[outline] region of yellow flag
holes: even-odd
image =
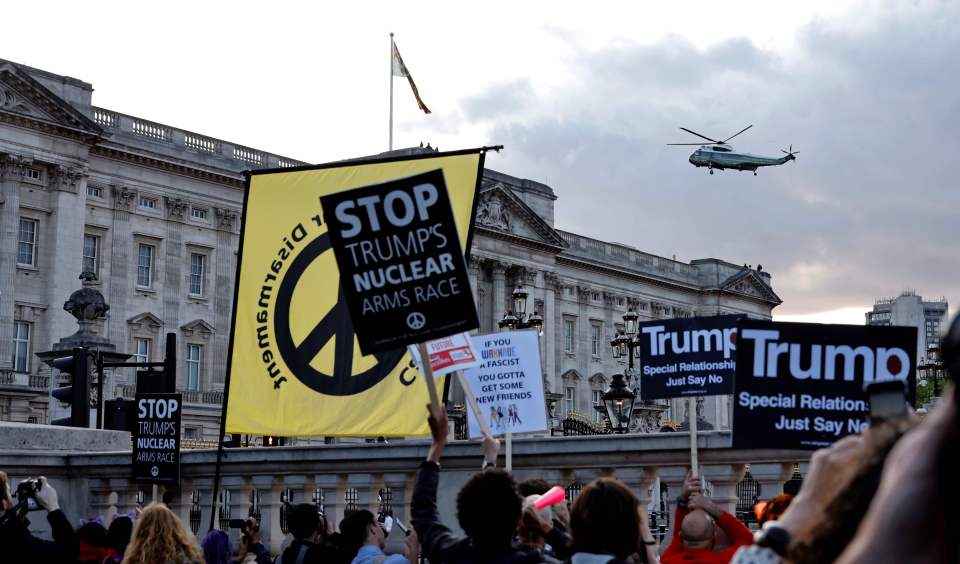
[[[403,436],[428,434],[425,406],[429,401],[426,385],[404,349],[364,356],[358,348],[347,306],[340,291],[337,265],[330,243],[319,200],[320,196],[441,169],[445,178],[463,252],[467,252],[479,179],[483,164],[482,149],[371,161],[354,161],[286,170],[258,171],[251,174],[246,195],[227,380],[226,432],[282,436]]]

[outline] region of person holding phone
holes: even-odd
[[[260,525],[255,517],[248,517],[242,521],[240,528],[241,536],[241,540],[239,544],[238,561],[259,564],[271,564],[271,560],[269,552],[261,541]]]

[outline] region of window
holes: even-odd
[[[603,412],[595,408],[599,407],[603,408],[602,393],[600,390],[592,390],[593,402],[594,410],[594,414],[593,418],[596,423],[603,423]]]
[[[154,246],[140,243],[138,246],[138,268],[136,286],[146,288],[151,287],[152,283],[155,248]]]
[[[99,186],[91,185],[87,184],[87,195],[90,197],[103,198],[103,188]]]
[[[30,369],[30,339],[31,327],[29,323],[17,321],[15,323],[13,345],[13,368],[14,372],[28,373]]]
[[[38,184],[42,184],[44,177],[42,169],[32,168],[25,168],[23,175],[26,180],[30,182]]]
[[[202,345],[189,344],[187,348],[187,390],[199,390],[199,384],[201,379],[202,361]]]
[[[600,300],[600,293],[596,292],[593,292],[591,296],[592,301],[595,302],[599,302]]]
[[[199,208],[191,208],[191,217],[195,219],[203,220],[207,220],[208,211],[207,209]]]
[[[188,440],[198,440],[200,437],[200,432],[199,428],[195,427],[184,427],[183,439]]]
[[[191,296],[202,296],[204,292],[204,281],[205,255],[197,253],[191,253],[190,268],[190,273],[189,292]]]
[[[36,267],[36,249],[37,221],[31,219],[21,218],[19,222],[17,258],[17,265]]]
[[[576,388],[572,386],[566,386],[565,389],[564,400],[565,414],[569,415],[575,411],[576,405]]]
[[[82,272],[91,272],[97,275],[99,264],[99,254],[100,238],[93,235],[85,234],[83,242]]]
[[[575,320],[569,319],[565,319],[563,323],[564,331],[563,335],[564,339],[564,351],[568,353],[574,353]]]
[[[151,339],[143,338],[134,338],[134,362],[141,363],[150,362],[151,356]],[[141,369],[134,367],[133,370],[133,377],[136,378],[136,371]]]
[[[140,195],[138,201],[138,205],[143,208],[150,209],[157,209],[157,205],[158,203],[157,199]]]
[[[617,305],[619,306],[623,306],[625,302],[625,299],[622,297],[618,297],[616,301]]]
[[[601,356],[602,338],[602,324],[591,324],[591,352],[592,356],[597,357]]]

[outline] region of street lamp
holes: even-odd
[[[544,323],[544,319],[539,312],[535,311],[528,316],[526,312],[528,293],[522,286],[518,286],[512,293],[513,303],[513,309],[506,312],[504,316],[498,323],[499,328],[503,330],[509,331],[517,329],[523,329],[532,328],[540,331]]]
[[[634,358],[634,349],[639,347],[639,339],[637,338],[638,328],[637,323],[639,316],[632,307],[623,315],[624,327],[624,331],[619,333],[610,343],[613,348],[613,355],[615,359],[627,357],[627,368],[626,375],[628,379],[633,378]]]
[[[633,408],[636,397],[636,393],[629,389],[625,383],[623,374],[614,374],[612,378],[611,385],[601,396],[614,433],[625,433],[629,430],[633,412]]]
[[[936,344],[930,344],[928,347],[928,353],[925,359],[917,366],[920,381],[924,383],[929,382],[933,383],[935,397],[939,397],[941,393],[941,388],[944,376],[944,364],[940,355],[940,347]]]

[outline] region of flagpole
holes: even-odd
[[[392,151],[393,143],[393,80],[394,52],[394,42],[393,38],[394,34],[392,31],[390,34],[390,97],[389,124],[389,150]]]

